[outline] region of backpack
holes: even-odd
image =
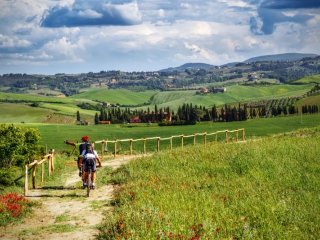
[[[82,155],[86,155],[88,153],[92,153],[93,155],[94,151],[93,153],[93,148],[91,144],[91,143],[86,142],[81,144],[80,144],[79,148],[80,152],[81,155],[82,153],[85,149],[85,153]]]

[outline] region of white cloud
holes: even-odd
[[[0,48],[24,48],[29,47],[33,44],[31,42],[27,40],[21,39],[18,38],[13,36],[14,37],[5,36],[1,34],[0,35]]]
[[[45,55],[52,56],[52,59],[65,61],[65,60],[74,62],[83,61],[80,56],[79,53],[83,50],[83,46],[77,42],[73,42],[69,39],[66,37],[61,37],[63,38],[55,39],[53,40],[44,45],[41,52],[45,54]]]
[[[101,18],[103,15],[102,14],[90,9],[87,9],[83,11],[79,11],[78,14],[80,17],[93,18]]]
[[[136,23],[140,22],[142,18],[137,2],[132,2],[130,3],[117,5],[108,3],[107,4],[103,4],[103,6],[106,11],[110,11],[115,10],[120,13],[120,15],[126,19],[131,22]]]

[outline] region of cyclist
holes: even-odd
[[[91,145],[91,143],[89,143],[89,138],[88,136],[84,136],[81,138],[82,142],[79,146],[79,155],[78,160],[79,176],[82,177],[82,165],[84,161],[83,156],[83,151],[87,149],[87,145]],[[98,161],[98,167],[102,167],[101,162],[99,156],[98,158],[97,156],[96,161]]]
[[[83,150],[82,155],[84,160],[83,165],[83,176],[82,178],[83,182],[83,186],[84,188],[87,187],[87,183],[88,177],[89,167],[92,167],[92,171],[91,180],[92,184],[90,187],[91,189],[95,189],[96,171],[96,162],[99,158],[99,157],[96,151],[94,151],[92,145],[90,145],[87,149]]]

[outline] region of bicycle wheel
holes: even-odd
[[[88,173],[87,186],[87,197],[91,196],[90,195],[91,184],[92,184],[91,180],[92,170],[90,166],[89,169]]]

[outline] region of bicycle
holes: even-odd
[[[90,195],[90,190],[93,189],[94,189],[92,180],[93,168],[94,164],[93,159],[88,159],[86,165],[87,163],[88,168],[87,183],[86,190],[87,188],[87,197],[91,196]]]

